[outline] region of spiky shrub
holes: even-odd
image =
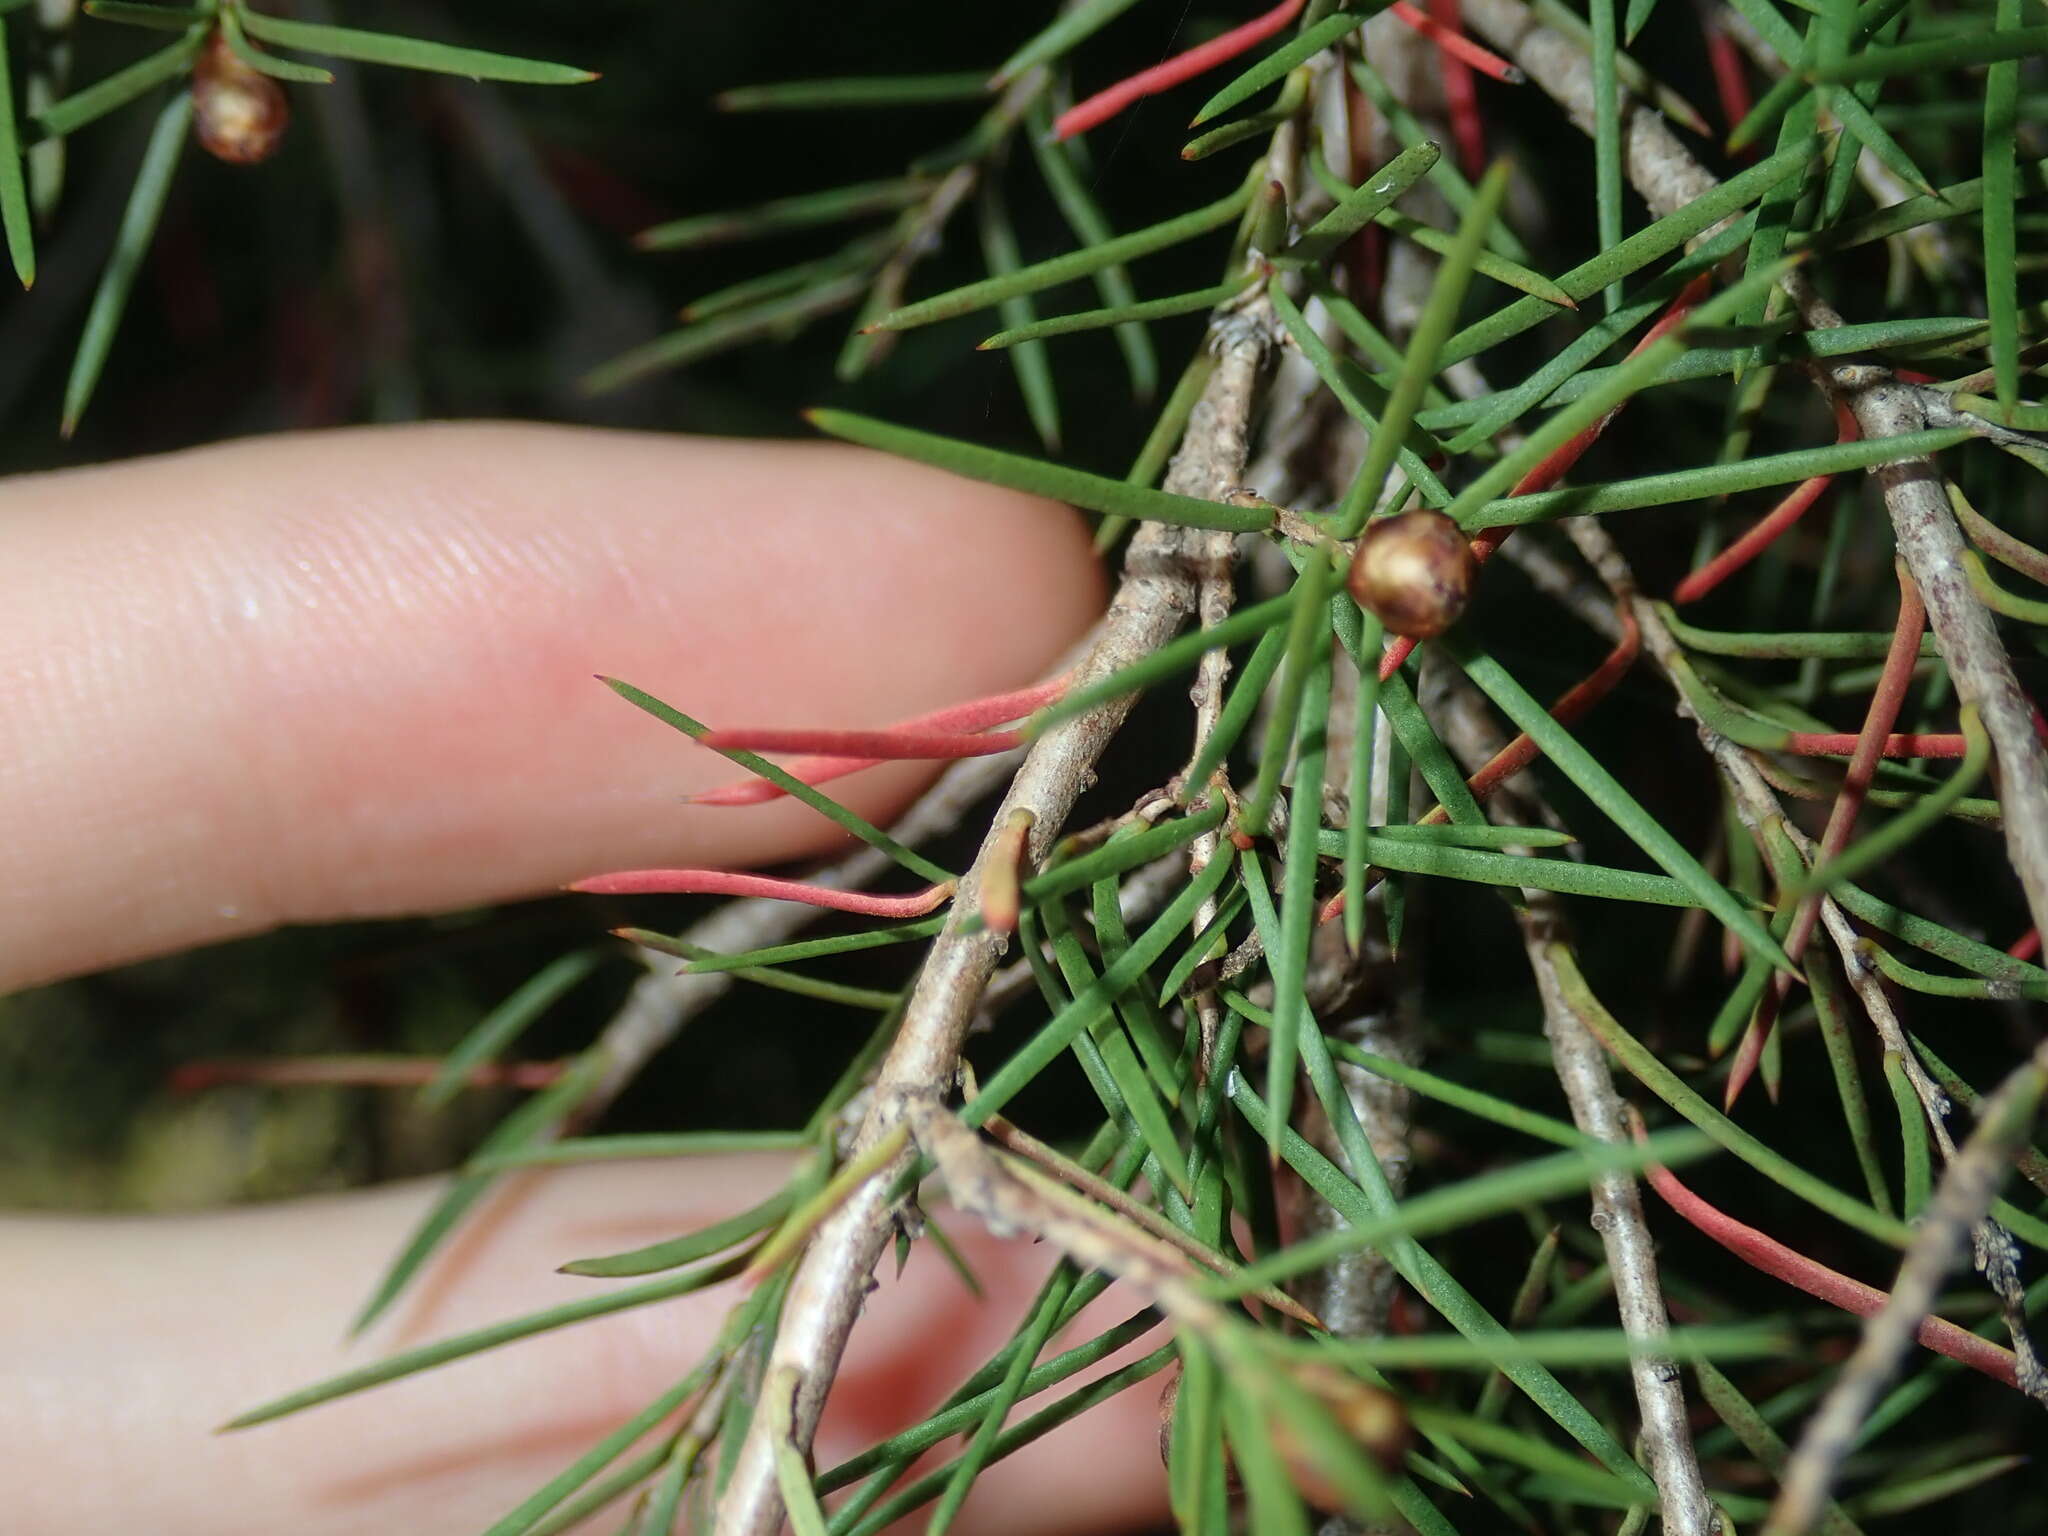
[[[1166,6],[1068,4],[991,71],[743,86],[733,111],[966,109],[972,126],[904,167],[646,231],[653,250],[891,219],[834,250],[698,299],[682,325],[595,372],[611,388],[855,308],[841,376],[887,372],[895,338],[925,326],[1006,354],[1045,457],[830,409],[822,431],[1092,512],[1123,581],[1085,652],[1055,685],[867,733],[711,729],[623,681],[622,698],[729,756],[749,777],[714,801],[798,795],[869,846],[822,884],[699,871],[621,872],[588,889],[743,897],[680,935],[629,931],[650,966],[689,965],[674,1024],[742,979],[847,1001],[832,956],[879,947],[899,959],[873,1034],[801,1130],[789,1189],[726,1223],[574,1268],[641,1284],[383,1361],[250,1412],[256,1424],[536,1331],[750,1274],[759,1280],[697,1368],[492,1529],[551,1532],[630,1494],[642,1533],[696,1508],[722,1532],[867,1531],[930,1505],[941,1529],[984,1466],[1113,1393],[1164,1383],[1164,1478],[1182,1528],[1493,1530],[1847,1531],[1894,1516],[2020,1530],[2044,1513],[1997,1482],[2040,1431],[2022,1246],[2048,1246],[2048,1159],[2031,1143],[2048,876],[2048,764],[2009,650],[2048,614],[1985,561],[2043,583],[2040,407],[2023,400],[2042,314],[2019,300],[2019,229],[2039,226],[2027,72],[2048,39],[2017,6],[1588,3],[1283,4],[1084,101],[1118,33]],[[808,1444],[870,1272],[890,1245],[932,1238],[921,1205],[1040,1236],[1066,1256],[1005,1345],[930,1418],[838,1467],[812,1469]],[[197,64],[202,92],[165,107],[73,372],[67,423],[91,393],[195,99],[232,86],[223,143],[259,140],[270,78],[315,82],[260,44],[541,82],[574,72],[264,18],[237,5],[179,14],[165,55],[29,116],[53,136]],[[370,1314],[397,1296],[501,1170],[608,1152],[586,1129],[651,1049],[604,1034],[500,1128],[386,1276]],[[1094,199],[1085,135],[1201,74],[1214,86],[1181,157],[1230,172],[1142,163],[1176,208],[1145,226]],[[1062,391],[1113,347],[1129,380],[1125,474],[1061,459]],[[892,837],[815,788],[854,763],[895,756],[962,758]],[[1006,1117],[1019,1094],[1071,1053],[1100,1128],[1055,1150]],[[589,969],[581,956],[546,969],[450,1053],[438,1085],[458,1085]],[[1136,1316],[1048,1355],[1049,1341],[1112,1281]],[[1627,52],[1638,43],[1691,88],[1712,74],[1728,136]],[[22,177],[0,168],[0,212],[25,277],[32,228]],[[966,249],[986,276],[917,298],[925,257]],[[799,938],[791,901],[865,916],[827,938]],[[956,870],[911,846],[965,823],[980,844]],[[1072,236],[1054,240],[1008,210],[1024,197],[1056,207]],[[1137,1339],[1152,1353],[1075,1389],[1071,1377]],[[897,1489],[913,1460],[959,1436],[943,1466]],[[105,1],[109,19],[162,23],[171,12]],[[1180,291],[1130,264],[1169,251]],[[706,946],[711,932],[773,935],[740,952]],[[963,1056],[970,1024],[994,1013],[1003,1030]],[[1113,743],[1117,794],[1090,788]],[[857,895],[901,870],[909,894]]]

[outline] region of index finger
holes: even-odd
[[[0,842],[0,990],[287,922],[394,915],[526,895],[605,868],[642,864],[773,862],[829,848],[837,829],[789,801],[739,811],[684,808],[677,798],[732,776],[731,765],[620,702],[591,675],[617,674],[715,724],[870,725],[1039,677],[1100,608],[1100,579],[1077,520],[1060,508],[857,450],[502,425],[444,425],[261,439],[121,465],[17,479],[0,492],[0,784],[10,834]],[[883,818],[906,800],[924,770],[897,766],[833,786],[862,814]]]

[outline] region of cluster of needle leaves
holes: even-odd
[[[911,1514],[943,1531],[982,1469],[1112,1396],[1174,1382],[1162,1477],[1181,1529],[1307,1532],[1327,1511],[1425,1533],[1642,1531],[1658,1516],[1607,1253],[1584,1193],[1603,1173],[1654,1170],[1648,1205],[1698,1459],[1725,1530],[1764,1519],[1786,1457],[1887,1287],[1979,1102],[2036,1044],[2048,978],[2005,854],[1986,738],[1922,625],[1867,469],[1932,454],[1977,558],[1969,577],[2029,683],[2048,614],[2048,514],[2037,380],[2044,321],[2021,231],[2048,223],[2039,62],[2048,38],[2011,0],[1741,0],[1724,7],[1542,0],[1532,13],[1587,61],[1593,106],[1586,140],[1530,82],[1416,98],[1364,45],[1385,6],[1309,3],[1171,108],[1200,122],[1181,158],[1247,159],[1227,189],[1131,228],[1095,196],[1099,167],[1054,125],[1077,91],[1102,86],[1095,35],[1182,9],[1153,0],[1081,0],[987,71],[747,85],[724,98],[732,112],[812,112],[827,132],[865,112],[966,111],[967,129],[907,166],[648,229],[649,250],[832,234],[845,243],[695,299],[676,328],[597,371],[603,389],[852,312],[841,375],[886,371],[895,338],[924,329],[1006,355],[1043,456],[833,409],[812,416],[825,433],[1081,508],[1111,559],[1140,522],[1233,534],[1240,560],[1230,612],[1032,714],[1020,740],[1133,693],[1144,725],[1036,867],[988,871],[1022,835],[983,854],[981,910],[863,924],[742,952],[715,952],[650,901],[636,945],[741,982],[705,1029],[774,987],[871,1022],[808,1122],[779,1131],[593,1135],[583,1112],[609,1085],[616,1042],[602,1035],[493,1131],[391,1267],[358,1323],[377,1320],[509,1169],[773,1147],[791,1155],[789,1185],[754,1208],[634,1252],[576,1257],[588,1298],[403,1351],[249,1411],[251,1426],[538,1333],[750,1277],[705,1359],[491,1527],[490,1536],[560,1532],[602,1511],[639,1536],[702,1526],[749,1430],[792,1271],[821,1220],[904,1144],[846,1150],[931,938],[951,924],[1014,927],[1010,959],[950,1102],[1067,1253],[1005,1344],[922,1421],[831,1467],[778,1447],[782,1497],[798,1531],[864,1536]],[[1963,1270],[1939,1300],[1949,1331],[1890,1378],[1841,1465],[1822,1529],[2016,1528],[2048,1510],[2014,1475],[2042,1427],[2005,1325],[2048,1290],[2010,1296]],[[1435,507],[1496,557],[1462,623],[1416,647],[1395,641],[1343,589],[1348,544],[1376,514]],[[1229,338],[1251,325],[1284,357],[1250,429],[1254,447],[1308,422],[1312,441],[1252,496],[1200,499],[1160,488]],[[89,13],[181,29],[169,50],[26,119],[55,136],[178,75],[203,35],[478,74],[481,56],[296,26],[234,6],[186,12],[93,0]],[[1622,1094],[1656,1130],[1637,1144],[1596,1141],[1571,1122],[1517,923],[1556,908],[1550,1003],[1600,1042]],[[1875,440],[1839,428],[1807,375],[1851,354],[1912,380],[1957,423]],[[1674,121],[1721,182],[1660,217],[1631,190],[1620,115],[1641,101]],[[496,1062],[598,962],[585,952],[543,969],[450,1052],[425,1092],[438,1102]],[[175,102],[164,114],[73,380],[82,407],[185,129]],[[1063,381],[1112,366],[1128,378],[1127,469],[1104,474],[1061,458]],[[2048,1246],[2048,1162],[2027,1124],[1997,1126],[2010,1176],[1991,1209],[2033,1276]],[[942,894],[966,869],[907,847],[766,757],[719,747]],[[1369,1332],[1338,1331],[1312,1309],[1360,1254],[1392,1270],[1392,1301]],[[1705,50],[1720,68],[1719,131],[1650,65]],[[1640,615],[1563,534],[1588,518],[1633,562]],[[1426,122],[1448,108],[1517,165],[1462,166]],[[907,1195],[901,1243],[944,1241],[948,1191],[938,1179]],[[1786,292],[1791,272],[1821,284],[1852,323],[1807,330]],[[1009,209],[1048,197],[1070,232],[1038,257]],[[1071,1326],[1118,1274],[1128,1318],[1090,1337]],[[1854,940],[1790,938],[1825,892]],[[1183,701],[1207,654],[1233,661],[1199,718]],[[1512,745],[1506,767],[1471,762],[1471,713]],[[934,293],[921,279],[936,252],[986,275]],[[19,181],[0,190],[18,266],[29,258]],[[694,738],[706,727],[624,683],[620,695]],[[1767,785],[1768,814],[1715,767],[1723,751]],[[1429,285],[1398,314],[1387,292],[1419,252]],[[1042,1141],[1020,1123],[1059,1084],[1069,1100]],[[1497,806],[1510,767],[1534,775],[1518,821]],[[1169,252],[1194,283],[1162,291],[1145,262]],[[1349,1013],[1331,972],[1371,976]],[[1405,1043],[1374,1050],[1368,1012]],[[1858,738],[1886,751],[1858,778]]]

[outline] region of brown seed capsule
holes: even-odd
[[[1450,518],[1435,510],[1419,509],[1369,523],[1359,539],[1347,579],[1350,592],[1361,607],[1379,616],[1388,632],[1421,640],[1441,634],[1461,616],[1470,598],[1479,569],[1465,537]]]
[[[203,148],[223,162],[251,165],[269,158],[277,148],[291,117],[285,93],[277,80],[252,68],[233,52],[221,33],[214,33],[195,64],[192,81],[195,134]]]
[[[1177,1360],[1171,1368],[1160,1394],[1158,1405],[1159,1424],[1158,1447],[1162,1465],[1170,1466],[1173,1422],[1183,1374],[1183,1365]]]
[[[1386,1471],[1398,1467],[1413,1437],[1404,1405],[1392,1393],[1368,1384],[1339,1369],[1310,1362],[1297,1362],[1291,1370],[1295,1383],[1318,1399],[1344,1436],[1369,1454]],[[1326,1476],[1313,1455],[1283,1418],[1272,1423],[1272,1440],[1297,1489],[1312,1506],[1325,1510],[1341,1510],[1348,1502]]]
[[[1300,1360],[1287,1368],[1295,1386],[1316,1398],[1342,1437],[1360,1447],[1388,1472],[1399,1465],[1413,1437],[1405,1407],[1392,1393],[1364,1382],[1337,1368]],[[1284,1419],[1275,1417],[1269,1422],[1272,1444],[1295,1487],[1313,1507],[1336,1511],[1347,1505],[1343,1493],[1331,1483]],[[1162,1462],[1170,1466],[1172,1435],[1182,1376],[1177,1364],[1161,1393],[1159,1445]],[[1227,1488],[1234,1494],[1243,1487],[1235,1458],[1226,1447],[1224,1465]]]

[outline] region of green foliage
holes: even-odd
[[[2029,582],[2048,572],[2037,386],[2047,318],[2032,256],[2048,174],[2030,118],[2048,36],[2013,1],[1731,4],[1768,53],[1760,98],[1694,171],[1658,183],[1635,111],[1697,126],[1702,72],[1650,73],[1696,51],[1697,8],[1602,0],[1535,7],[1573,69],[1585,143],[1539,86],[1481,94],[1498,160],[1484,174],[1381,48],[1419,48],[1377,4],[1325,4],[1113,144],[1054,137],[1069,97],[1157,59],[1174,7],[1093,0],[980,23],[978,69],[910,46],[889,72],[731,86],[731,198],[675,201],[639,229],[641,251],[681,254],[702,297],[577,363],[584,390],[630,400],[684,367],[705,390],[824,391],[808,421],[824,434],[1095,514],[1102,548],[1207,564],[1160,600],[1200,624],[1096,667],[1024,726],[1027,750],[1056,752],[1073,723],[1139,704],[1101,786],[1018,869],[997,1029],[970,1042],[968,1073],[923,1083],[1037,1199],[1034,1233],[1068,1251],[1003,1345],[921,1421],[822,1471],[784,1434],[769,1449],[776,1489],[796,1531],[862,1536],[919,1511],[942,1533],[987,1467],[1118,1393],[1178,1370],[1161,1492],[1187,1532],[1316,1530],[1327,1506],[1429,1532],[1642,1530],[1657,1497],[1629,1368],[1647,1344],[1611,1326],[1613,1216],[1587,1220],[1587,1190],[1686,1161],[1719,1202],[1780,1243],[1886,1282],[1939,1197],[1947,1157],[2015,1052],[1965,1018],[2048,998],[2048,971],[1999,947],[2031,920],[2000,863],[1992,736],[1949,646],[1907,644],[1902,708],[1874,734],[1943,737],[1945,756],[1849,766],[1898,601],[1881,486],[1920,474],[1969,484],[1958,533]],[[650,1280],[401,1352],[241,1414],[250,1426],[547,1330],[756,1274],[708,1356],[505,1515],[487,1536],[554,1531],[638,1493],[644,1531],[660,1530],[735,1457],[758,1398],[786,1420],[791,1382],[761,1370],[799,1255],[826,1215],[915,1141],[909,1117],[875,1123],[857,1155],[837,1135],[914,1006],[927,941],[992,946],[1009,923],[964,901],[959,911],[731,951],[699,931],[622,930],[640,950],[873,1023],[795,1131],[584,1125],[615,1062],[602,1035],[486,1137],[385,1272],[358,1325],[384,1314],[508,1170],[750,1149],[793,1153],[788,1183],[748,1209],[568,1272]],[[87,16],[174,39],[18,114],[0,34],[0,223],[24,285],[37,263],[29,155],[149,96],[160,100],[63,393],[66,434],[104,381],[165,215],[193,110],[181,84],[212,37],[298,95],[352,82],[269,49],[526,86],[592,81],[584,69],[249,10],[91,1]],[[1769,1269],[1647,1199],[1666,1295],[1698,1321],[1654,1345],[1694,1364],[1709,1489],[1730,1518],[1763,1519],[1810,1407],[1843,1377],[1854,1318],[1803,1307]],[[2028,1424],[1998,1387],[1921,1360],[1873,1414],[1819,1530],[1916,1510],[1983,1511]],[[1345,586],[1355,541],[1374,516],[1416,505],[1515,542],[1485,566],[1470,613],[1411,648]],[[433,1107],[547,1031],[611,952],[579,941],[452,1032],[422,1100]],[[725,755],[925,882],[954,882],[983,828],[930,856],[755,752]],[[1921,378],[1916,430],[1844,435],[1803,383],[1844,363]],[[2048,602],[2000,584],[1969,550],[1930,606],[1971,603],[2036,680]],[[1593,1040],[1625,1099],[1661,1127],[1635,1143],[1589,1133],[1584,1093],[1543,1071],[1571,1029]],[[1774,488],[1832,480],[1831,501],[1699,595],[1678,585],[1758,521]],[[783,112],[816,139],[908,119],[913,148],[807,158],[766,148]],[[1248,335],[1277,357],[1256,410],[1211,389]],[[1125,1282],[1135,1316],[1059,1348],[1108,1270]],[[1372,1326],[1355,1333],[1331,1301],[1367,1262],[1384,1275]],[[2048,1238],[2034,1195],[2001,1186],[1986,1206],[2022,1243]],[[1183,472],[1238,434],[1246,481],[1193,493]],[[1604,701],[1564,694],[1621,635],[1620,684]],[[613,681],[622,700],[699,739],[689,708]],[[1383,1397],[1402,1432],[1386,1455],[1346,1413]],[[1955,1275],[1944,1309],[1988,1315],[1981,1285]],[[978,1216],[973,1188],[894,1188]],[[1143,1338],[1151,1353],[1075,1388],[1079,1374]],[[1646,331],[1703,275],[1712,290],[1650,340]],[[1312,1322],[1249,1298],[1288,1280]],[[1082,1208],[1104,1247],[1076,1247],[1058,1217]],[[2019,1172],[2048,1181],[2048,1160],[2015,1131]],[[1384,1296],[1398,1287],[1416,1332],[1389,1331]],[[1516,775],[1480,766],[1518,731]],[[850,310],[849,334],[824,343],[806,328]],[[1844,931],[1801,929],[1824,894]],[[1013,1134],[1046,1112],[1053,1151]],[[1854,323],[1820,324],[1817,290]]]

